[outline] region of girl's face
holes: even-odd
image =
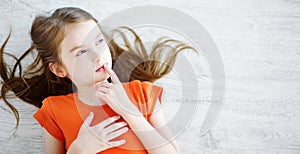
[[[61,44],[61,58],[66,70],[67,75],[73,82],[77,86],[82,87],[87,86],[91,86],[98,82],[105,81],[109,76],[107,72],[102,68],[104,64],[108,64],[110,68],[112,65],[111,53],[102,33],[96,22],[92,20],[87,21],[73,24],[69,24],[66,28],[65,34],[66,34]]]

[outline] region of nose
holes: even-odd
[[[97,65],[100,61],[100,58],[97,58],[95,62]]]
[[[94,49],[91,56],[92,56],[93,61],[97,64],[98,63],[99,63],[102,56],[102,52],[98,52],[100,51]]]
[[[93,57],[95,58],[93,58],[95,63],[96,63],[96,64],[100,62],[101,56],[99,53],[95,53]]]

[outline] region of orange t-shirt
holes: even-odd
[[[92,125],[94,125],[110,117],[117,115],[107,104],[100,106],[90,106],[80,101],[77,96],[77,93],[70,93],[72,94],[57,96],[51,96],[45,99],[42,106],[34,115],[34,117],[51,135],[65,144],[65,149],[68,149],[71,144],[76,138],[80,128],[86,118],[90,112],[94,112],[94,117]],[[141,112],[148,121],[153,111],[158,98],[160,98],[162,93],[162,88],[154,85],[149,82],[141,82],[137,80],[125,83],[122,83],[125,90],[127,94],[130,99]],[[118,147],[111,148],[104,151],[100,152],[101,154],[116,153],[120,153],[124,154],[129,153],[143,154],[147,152],[138,138],[129,127],[129,131],[113,140],[125,139],[126,143]],[[117,122],[124,121],[121,117]]]

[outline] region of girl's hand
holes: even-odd
[[[94,116],[93,112],[91,112],[82,125],[80,129],[77,137],[73,144],[75,144],[86,153],[97,153],[105,150],[110,148],[119,146],[125,143],[127,141],[123,140],[111,141],[113,139],[127,132],[128,128],[123,126],[125,126],[128,124],[125,122],[120,122],[116,123],[115,121],[119,119],[120,117],[121,116],[116,116],[108,118],[100,123],[93,126],[90,126]]]
[[[133,104],[128,97],[127,94],[117,76],[113,70],[106,65],[104,65],[104,68],[110,76],[112,81],[112,83],[104,82],[102,82],[96,85],[96,96],[103,100],[117,113],[123,116],[129,113],[130,114],[136,114],[140,115],[141,114],[138,110]]]

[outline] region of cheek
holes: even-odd
[[[72,68],[71,65],[72,67],[70,59],[66,56],[61,56],[62,61],[63,65],[65,68],[68,74],[70,74],[71,68]]]
[[[81,62],[78,60],[75,59],[77,58],[73,58],[70,54],[69,56],[65,56],[63,62],[66,69],[71,79],[75,78],[73,77],[77,78],[76,77],[80,71],[79,72],[75,70],[82,70],[84,69],[80,67],[83,67],[83,65],[79,63]]]
[[[73,74],[74,78],[76,76],[84,76],[84,74],[87,75],[87,72],[89,74],[93,72],[94,68],[94,65],[89,62],[88,62],[84,59],[77,59],[73,60],[68,66],[68,69],[70,74]]]
[[[108,47],[104,50],[106,51],[103,53],[102,59],[107,62],[109,62],[110,65],[112,61],[111,54],[111,53]]]
[[[69,69],[69,77],[75,84],[76,85],[80,86],[78,85],[88,84],[94,77],[95,72],[94,71],[94,66],[90,65],[86,63],[83,63],[78,60],[79,61],[74,62],[68,69]]]

